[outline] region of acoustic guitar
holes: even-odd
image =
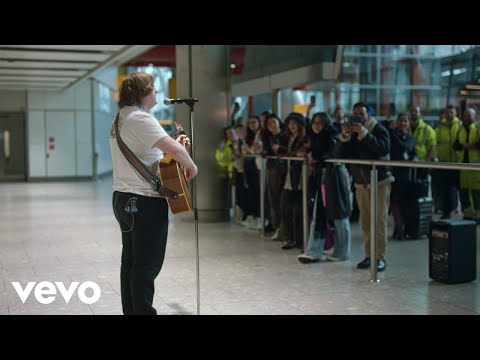
[[[192,211],[192,202],[189,188],[188,188],[183,167],[168,154],[164,154],[163,158],[160,160],[158,172],[160,182],[163,186],[172,191],[178,193],[178,197],[176,199],[170,198],[166,198],[168,204],[173,214],[177,214],[185,212]],[[175,122],[177,133],[174,137],[175,138],[185,133],[182,127],[179,123]]]

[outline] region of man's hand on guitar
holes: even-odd
[[[189,138],[185,135],[183,134],[179,136],[178,136],[176,140],[178,142],[183,146],[186,148],[188,148],[190,146],[191,142]]]
[[[185,167],[185,177],[187,181],[191,181],[197,174],[198,173],[198,169],[196,165],[193,165],[193,167]]]

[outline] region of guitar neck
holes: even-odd
[[[176,130],[178,131],[173,135],[173,139],[174,137],[175,139],[179,136],[182,135],[186,135],[186,134],[181,124],[177,122],[175,122]]]
[[[183,130],[177,132],[173,135],[174,136],[172,137],[176,139],[178,136],[182,135],[186,135],[185,131]]]

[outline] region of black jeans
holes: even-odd
[[[246,158],[244,164],[244,175],[246,178],[248,186],[247,192],[248,204],[248,214],[254,217],[260,217],[260,186],[259,171],[256,166],[255,158]]]
[[[248,203],[247,193],[248,189],[245,186],[245,181],[244,175],[243,173],[239,173],[235,171],[234,173],[235,179],[235,189],[236,205],[238,205],[241,209],[243,213],[243,219],[241,220],[245,220],[246,216],[249,215],[248,210],[249,212]]]
[[[268,200],[270,207],[270,217],[272,226],[277,229],[280,228],[281,220],[281,196],[285,182],[285,175],[280,167],[274,167],[268,168],[268,166],[266,172],[267,180],[267,189]]]
[[[457,208],[458,204],[459,170],[433,170],[432,173],[432,190],[436,190],[435,191],[434,195],[434,201],[437,196],[440,200],[441,209],[443,210],[443,214],[448,216]]]
[[[294,242],[298,248],[303,248],[303,227],[302,194],[302,190],[287,190],[283,189],[280,202],[281,204],[281,221],[279,235],[279,239],[282,241]],[[305,216],[309,216],[306,213]]]
[[[168,230],[168,205],[165,199],[161,198],[148,197],[134,194],[114,191],[112,199],[113,210],[122,232],[122,250],[120,278],[121,282],[121,296],[123,312],[126,315],[156,315],[156,309],[152,307],[154,292],[154,281],[160,272],[164,261]],[[128,211],[125,207],[130,207],[135,201],[137,211],[133,213]]]

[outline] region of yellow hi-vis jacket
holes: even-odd
[[[460,188],[465,189],[480,190],[480,171],[464,170],[460,170]],[[474,122],[469,125],[468,142],[467,139],[467,132],[464,126],[461,127],[458,133],[458,138],[459,142],[462,146],[466,143],[473,144],[478,144],[480,140],[480,126]],[[480,149],[475,148],[473,149],[468,149],[468,157],[469,163],[480,163]],[[457,153],[457,162],[463,162],[464,156],[464,150],[458,150]]]
[[[234,163],[233,158],[232,145],[232,141],[228,139],[220,145],[217,149],[215,153],[215,159],[218,166],[219,173],[218,174],[220,178],[232,178],[233,172],[233,165]]]
[[[466,143],[473,144],[478,144],[480,137],[480,126],[474,122],[469,125],[468,142],[467,139],[467,133],[466,129],[462,126],[458,133],[458,139],[460,144],[463,145]],[[468,149],[469,163],[480,163],[480,149],[475,148],[473,149]],[[461,151],[457,151],[457,162],[463,162],[464,156],[464,150],[459,150]]]
[[[421,117],[417,126],[414,131],[410,126],[409,129],[409,134],[415,139],[416,145],[416,154],[420,161],[426,161],[426,156],[428,152],[430,147],[437,145],[435,130],[431,126],[424,122],[424,121]]]
[[[448,126],[447,119],[442,118],[439,125],[435,128],[437,145],[436,150],[436,157],[442,162],[457,162],[457,152],[453,149],[453,145],[457,137],[457,134],[460,128],[459,121],[458,117],[455,117],[452,122],[452,126]]]

